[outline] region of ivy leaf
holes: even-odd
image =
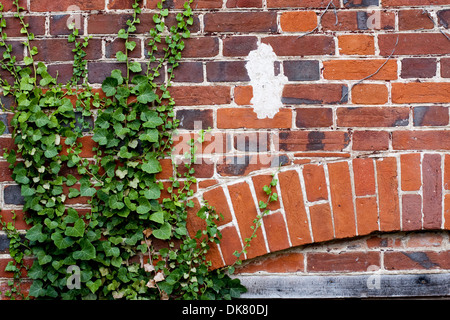
[[[56,146],[51,146],[53,147],[49,147],[44,153],[45,157],[49,158],[53,158],[54,157],[58,154],[58,150],[57,150]]]
[[[153,199],[159,199],[161,195],[161,189],[160,189],[158,184],[154,183],[149,187],[149,188],[144,190],[144,192],[143,192],[145,197],[150,200]]]
[[[65,231],[65,235],[72,237],[81,237],[84,235],[85,229],[85,224],[83,220],[82,219],[78,219],[75,223],[73,227],[67,227]]]
[[[97,190],[94,188],[93,187],[81,186],[81,191],[80,195],[86,197],[91,197],[95,194]]]
[[[111,244],[111,242],[105,241],[103,243],[103,248],[106,255],[106,256],[110,256],[117,257],[120,255],[120,249],[116,247],[112,247]]]
[[[155,94],[151,85],[147,83],[144,84],[139,86],[138,89],[139,90],[139,94],[137,97],[138,102],[144,104],[152,102],[157,98],[157,95]]]
[[[95,282],[89,281],[86,284],[86,285],[90,290],[93,294],[98,290],[102,283],[101,279],[97,279]]]
[[[141,197],[138,199],[139,205],[136,210],[137,213],[140,214],[144,214],[150,211],[151,210],[151,206],[149,201],[145,198],[143,197]]]
[[[160,163],[157,159],[153,158],[152,158],[142,165],[141,169],[146,172],[150,174],[155,173],[161,172],[162,168]]]
[[[32,64],[33,62],[33,58],[27,56],[25,57],[24,58],[24,64],[27,65],[27,66]]]
[[[26,235],[26,238],[31,241],[35,241],[42,242],[46,240],[47,239],[47,235],[41,231],[43,226],[40,224],[38,224],[29,229]]]
[[[69,192],[68,197],[70,198],[74,198],[79,196],[80,195],[80,191],[77,189],[73,188],[69,188]]]
[[[56,232],[52,234],[51,238],[54,242],[57,248],[61,249],[65,249],[73,245],[75,241],[72,238],[68,237],[63,237],[61,233],[60,232]]]
[[[96,250],[89,240],[82,238],[79,242],[81,249],[82,250],[76,251],[73,254],[73,258],[77,260],[91,260],[95,258],[96,256]]]
[[[122,51],[118,51],[116,54],[116,59],[120,62],[125,62],[127,61],[127,57]]]
[[[153,236],[157,238],[157,239],[166,240],[170,239],[171,235],[171,231],[172,229],[170,224],[166,222],[167,223],[164,223],[162,227],[153,231]]]
[[[145,133],[140,136],[140,139],[143,141],[154,142],[158,142],[159,138],[159,133],[157,129],[150,129],[145,132]]]
[[[116,89],[118,85],[118,81],[117,78],[109,77],[108,77],[103,81],[102,85],[102,89],[107,97],[113,96],[116,92]]]
[[[35,280],[30,287],[29,291],[29,295],[34,297],[45,296],[46,292],[46,290],[47,289],[43,288],[43,282],[40,280]]]
[[[0,121],[0,135],[1,135],[5,132],[6,128],[6,126],[3,121]]]
[[[73,186],[78,181],[77,178],[70,174],[68,174],[67,177],[66,185],[69,187]]]
[[[164,122],[157,112],[153,110],[147,110],[141,114],[141,119],[145,121],[143,125],[144,128],[155,128],[163,124]]]
[[[142,71],[142,67],[140,63],[138,62],[132,62],[129,67],[132,72],[138,73]]]
[[[150,215],[150,220],[158,223],[163,224],[164,222],[164,214],[161,210]]]
[[[118,37],[122,39],[128,39],[128,35],[125,29],[120,29],[118,33]]]

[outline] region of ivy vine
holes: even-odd
[[[33,264],[26,272],[32,283],[28,295],[38,299],[226,299],[237,298],[245,289],[237,279],[231,279],[223,269],[211,270],[211,263],[206,257],[212,243],[219,243],[221,236],[216,223],[219,217],[211,206],[203,206],[197,215],[205,221],[206,230],[200,230],[194,238],[189,237],[186,225],[188,209],[193,207],[191,184],[195,182],[192,157],[185,164],[184,174],[176,173],[171,179],[171,185],[167,190],[170,196],[160,197],[164,186],[155,176],[162,170],[160,159],[169,157],[172,146],[172,135],[179,124],[174,118],[174,102],[169,90],[184,47],[184,40],[190,36],[189,26],[193,24],[192,0],[185,1],[184,9],[176,14],[176,24],[169,27],[165,23],[170,12],[163,7],[164,0],[158,4],[158,12],[153,17],[156,26],[149,31],[147,64],[131,59],[129,54],[137,47],[131,36],[136,30],[141,11],[138,0],[134,0],[132,17],[127,23],[127,28],[119,30],[118,37],[125,41],[125,49],[116,53],[116,59],[126,65],[126,74],[116,69],[102,82],[103,99],[87,82],[86,48],[89,44],[89,38],[81,39],[75,27],[67,40],[73,46],[74,58],[73,78],[65,85],[50,75],[45,64],[35,59],[39,49],[31,45],[34,38],[22,16],[23,8],[14,0],[16,11],[15,16],[21,23],[27,54],[22,61],[17,61],[6,34],[6,21],[0,9],[0,46],[4,48],[0,64],[15,80],[1,79],[3,94],[14,96],[12,135],[16,148],[5,152],[4,156],[10,164],[15,182],[21,186],[27,223],[32,226],[21,240],[11,224],[4,224],[15,250],[9,252],[15,258],[8,267],[15,271],[24,269],[23,256],[34,256]],[[93,161],[82,156],[82,138],[89,133],[97,144]],[[87,197],[91,209],[82,211],[66,203],[70,198]],[[157,84],[155,79],[166,69],[168,77],[163,84]],[[12,284],[21,282],[17,271]],[[158,43],[166,43],[161,56]],[[20,290],[11,290],[11,296],[18,295]],[[191,140],[191,154],[196,149]]]

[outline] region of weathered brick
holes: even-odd
[[[425,154],[423,158],[422,168],[423,184],[423,229],[437,229],[441,227],[442,219],[442,180],[441,159],[441,155],[435,154]]]
[[[326,0],[267,0],[267,6],[270,8],[322,8],[326,8],[330,1]],[[341,6],[340,5],[339,0],[332,0],[334,5],[337,7]]]
[[[221,108],[217,110],[217,128],[228,128],[232,129],[239,128],[275,128],[286,129],[292,127],[292,111],[289,109],[282,109],[272,118],[258,119],[257,115],[252,108]]]
[[[344,7],[348,8],[361,7],[378,6],[380,4],[380,0],[344,0],[343,5],[344,3]]]
[[[402,60],[401,73],[401,78],[431,78],[435,76],[437,67],[437,60],[433,58],[406,58]]]
[[[270,252],[273,252],[285,249],[290,247],[285,222],[283,217],[280,212],[276,212],[271,214],[264,216],[263,221],[265,231]]]
[[[401,189],[404,191],[416,191],[420,190],[422,184],[421,181],[421,155],[412,153],[410,154],[404,154],[400,156],[401,176]]]
[[[397,167],[396,158],[391,157],[387,157],[380,160],[376,160],[377,178],[379,205],[380,231],[395,231],[400,229],[400,223],[399,200],[398,194]]]
[[[315,151],[319,150],[332,151],[340,151],[347,147],[349,141],[349,137],[348,133],[339,131],[283,131],[279,133],[277,143],[280,151]]]
[[[333,110],[330,108],[296,108],[296,126],[299,128],[325,127],[329,127],[333,125]]]
[[[302,191],[298,174],[295,170],[278,173],[279,184],[281,191],[281,197],[283,202],[290,239],[293,246],[297,246],[303,244],[311,242],[311,237],[309,229],[309,225],[304,203]]]
[[[384,255],[384,266],[386,270],[412,270],[417,269],[421,270],[438,269],[450,269],[450,251],[443,251],[439,252],[429,251],[404,251],[398,252],[394,251],[392,252],[386,252]]]
[[[240,241],[239,234],[234,226],[228,226],[221,230],[222,237],[220,247],[222,254],[224,260],[226,265],[231,265],[238,259],[233,253],[236,251],[240,252],[242,249],[242,245]],[[242,255],[241,259],[245,258]]]
[[[356,229],[355,214],[353,204],[353,194],[348,162],[337,162],[327,164],[329,175],[329,181],[331,201],[333,209],[333,212],[335,235],[338,238],[351,237],[356,236]]]
[[[360,80],[372,74],[374,74],[371,78],[373,80],[393,80],[397,79],[397,64],[396,60],[389,60],[375,75],[374,73],[385,63],[385,60],[378,60],[368,59],[366,60],[334,60],[324,61],[323,64],[324,68],[323,75],[325,79],[336,80]]]
[[[270,144],[271,142],[270,133],[262,132],[245,132],[241,133],[236,133],[233,138],[233,146],[235,150],[249,152],[266,152],[270,150]]]
[[[409,108],[405,107],[357,107],[347,108],[341,107],[343,108],[338,108],[336,113],[338,126],[347,127],[390,127],[407,126],[409,121]]]
[[[262,0],[227,0],[226,5],[227,8],[262,8]]]
[[[173,86],[171,89],[171,94],[178,106],[210,105],[216,105],[229,104],[231,101],[231,88],[228,86],[183,86],[179,87]]]
[[[363,198],[356,198],[355,201],[357,216],[357,221],[358,235],[364,235],[372,233],[370,232],[378,231],[379,227],[378,226],[378,208],[377,201],[376,197],[365,197]]]
[[[280,24],[282,31],[287,32],[301,32],[308,31],[312,30],[317,27],[317,14],[313,11],[293,11],[289,12],[283,12],[280,17]]]
[[[392,84],[392,103],[446,103],[450,102],[450,83],[436,83],[430,82],[424,83],[415,82],[411,83],[396,83]]]
[[[234,211],[239,227],[240,233],[243,239],[248,238],[252,235],[253,231],[250,227],[254,225],[253,220],[257,217],[257,212],[249,186],[246,182],[243,182],[228,186],[228,188]],[[265,243],[261,229],[256,230],[256,238],[253,239],[250,246],[247,251],[247,257],[250,258],[258,256],[267,253]]]
[[[235,273],[254,273],[262,271],[270,273],[281,273],[300,272],[304,270],[304,256],[302,253],[292,252],[287,252],[279,255],[266,257],[264,260],[251,261],[242,265],[237,267]]]
[[[353,160],[353,169],[355,192],[355,196],[364,196],[371,195],[375,194],[375,177],[373,159],[369,158],[357,158]]]
[[[36,12],[52,12],[73,10],[74,9],[69,9],[71,5],[75,5],[81,9],[78,10],[101,10],[105,9],[105,0],[88,0],[66,1],[40,0],[42,1],[30,1],[30,10]]]
[[[253,87],[251,86],[238,86],[234,87],[234,100],[237,105],[249,105],[251,104],[251,100],[253,97]]]
[[[304,179],[307,198],[308,201],[313,202],[323,200],[327,200],[328,198],[327,182],[326,181],[324,169],[322,165],[309,164],[304,166],[302,171]]]
[[[256,198],[259,204],[260,201],[266,203],[268,199],[268,195],[266,193],[263,189],[264,186],[270,186],[270,184],[272,180],[272,176],[270,175],[259,175],[252,177],[252,179],[255,191]],[[274,211],[280,209],[280,204],[279,200],[274,202],[269,202],[267,209]],[[272,188],[272,192],[277,192],[276,188],[270,187]]]
[[[444,177],[443,181],[445,190],[450,190],[450,155],[446,153],[444,163],[445,163],[444,172]]]
[[[211,82],[225,82],[246,81],[250,81],[247,71],[245,67],[246,62],[242,61],[215,61],[211,62],[207,62],[206,65],[207,80]]]
[[[3,191],[4,202],[5,204],[14,205],[21,205],[25,204],[24,198],[22,197],[21,192],[21,187],[18,185],[5,185]]]
[[[450,194],[446,194],[445,196],[444,203],[445,208],[444,209],[444,218],[445,222],[444,223],[444,227],[446,230],[450,230]]]
[[[225,195],[224,190],[220,187],[213,189],[208,191],[203,194],[203,198],[207,203],[215,208],[217,213],[223,215],[223,219],[221,219],[216,223],[220,226],[228,223],[232,221],[232,217],[231,212],[229,208],[229,203]]]
[[[385,7],[410,6],[414,6],[431,5],[445,5],[450,4],[450,0],[383,0],[381,4]]]
[[[223,56],[246,56],[253,50],[257,49],[257,38],[253,36],[231,36],[223,39]]]
[[[407,30],[428,29],[432,29],[434,26],[434,22],[428,17],[427,13],[422,10],[400,10],[398,15],[399,19],[399,30]]]
[[[314,242],[320,242],[334,239],[334,234],[330,206],[327,202],[323,204],[320,204],[309,207],[311,226]]]
[[[317,35],[318,36],[313,35],[311,36],[303,37],[299,38],[298,36],[271,36],[262,38],[261,42],[271,45],[277,56],[300,56],[323,55],[333,55],[335,50],[333,38],[329,36]]]
[[[373,55],[375,52],[374,37],[370,35],[358,34],[350,35],[342,35],[338,36],[339,49],[340,55]]]
[[[380,252],[356,252],[332,253],[318,253],[311,253],[307,255],[307,271],[312,272],[364,272],[371,266],[380,266]]]
[[[276,167],[290,164],[289,158],[285,155],[275,155],[268,153],[267,154],[261,153],[256,154],[239,156],[224,156],[218,160],[219,162],[217,165],[217,173],[222,176],[244,176],[249,174],[254,171],[260,170],[266,168],[272,168]]]
[[[180,121],[179,126],[180,129],[194,130],[196,127],[196,122],[201,125],[201,128],[213,127],[213,111],[210,109],[182,109],[177,111],[176,118]]]
[[[287,77],[289,81],[314,81],[320,79],[320,72],[319,61],[315,60],[289,60],[283,62],[284,73]]]
[[[392,141],[393,149],[398,150],[450,150],[450,132],[448,131],[432,130],[434,131],[394,131],[392,134]]]
[[[353,132],[352,139],[352,149],[355,150],[360,151],[364,150],[368,151],[373,150],[371,151],[380,150],[387,150],[389,147],[389,142],[390,138],[389,136],[389,132],[383,131],[370,131],[357,131]]]
[[[38,53],[35,57],[36,61],[54,62],[55,61],[71,61],[74,59],[74,55],[72,51],[75,47],[72,45],[68,45],[67,40],[65,39],[43,39],[41,40],[33,40],[31,43],[32,46],[36,46]],[[102,44],[100,39],[92,39],[89,41],[89,45],[86,49],[87,54],[86,59],[92,60],[101,58],[101,48]]]
[[[439,54],[446,55],[450,49],[450,42],[445,36],[440,33],[402,33],[400,34],[380,34],[378,38],[380,51],[380,54],[384,56],[389,56],[395,48],[395,55],[416,55]],[[397,41],[398,36],[398,43],[395,45]]]
[[[45,26],[46,20],[44,16],[24,16],[23,19],[26,24],[28,24],[28,33],[32,33],[36,36],[45,35]],[[22,28],[22,24],[21,24],[20,20],[14,17],[5,17],[6,28],[3,30],[7,35],[9,37],[24,37],[27,36],[20,32]]]
[[[282,102],[286,104],[339,104],[347,102],[348,94],[347,96],[348,88],[346,85],[338,84],[289,84],[284,86],[282,97]]]
[[[204,18],[205,32],[275,32],[277,29],[277,17],[276,12],[215,12],[205,14]]]
[[[388,89],[385,84],[366,84],[362,83],[352,87],[351,92],[352,99],[352,103],[357,104],[377,104],[375,105],[383,104],[387,104],[389,96]]]
[[[418,107],[413,107],[413,120],[414,126],[447,126],[449,123],[449,111],[448,107],[436,106],[422,106]]]
[[[422,196],[415,194],[406,194],[402,196],[402,230],[407,231],[422,230]]]

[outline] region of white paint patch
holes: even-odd
[[[253,88],[253,97],[250,102],[252,103],[255,112],[256,112],[258,119],[269,118],[273,118],[279,110],[282,105],[281,98],[284,85],[288,80],[286,76],[282,75],[275,76],[275,71],[274,64],[277,59],[277,57],[270,45],[265,44],[261,44],[257,49],[250,52],[247,58],[248,61],[246,67],[250,80],[250,84]]]

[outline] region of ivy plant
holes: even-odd
[[[211,270],[211,264],[206,257],[212,243],[219,243],[221,236],[216,223],[219,217],[211,207],[205,206],[196,214],[205,221],[206,230],[200,230],[194,238],[189,237],[186,225],[188,209],[193,207],[191,184],[195,182],[192,161],[187,161],[184,175],[176,174],[170,180],[171,186],[167,187],[155,177],[161,170],[160,159],[171,156],[172,135],[178,124],[174,117],[174,102],[169,89],[185,45],[183,40],[190,36],[189,26],[193,24],[191,0],[186,1],[183,12],[177,13],[175,26],[165,26],[169,11],[163,7],[164,0],[158,4],[159,12],[153,16],[155,27],[149,31],[147,63],[132,60],[129,55],[137,46],[130,36],[135,33],[141,11],[139,0],[134,0],[132,17],[117,36],[125,41],[125,49],[116,53],[116,59],[126,65],[126,73],[115,69],[102,83],[103,98],[87,83],[87,69],[85,48],[89,45],[89,38],[81,39],[75,27],[67,40],[74,48],[74,70],[72,79],[64,85],[50,75],[45,64],[36,60],[37,48],[31,45],[34,35],[28,31],[18,0],[13,1],[17,9],[15,16],[20,22],[28,54],[21,62],[14,56],[12,46],[7,43],[6,21],[0,13],[0,46],[4,48],[0,65],[14,80],[0,79],[4,95],[12,95],[16,104],[10,109],[14,114],[11,124],[16,148],[3,153],[13,169],[13,179],[20,185],[28,224],[32,226],[25,235],[25,242],[13,241],[13,245],[22,244],[26,255],[31,255],[36,259],[26,274],[33,280],[28,296],[39,299],[235,299],[246,290],[237,279],[232,279],[222,270]],[[82,158],[83,138],[89,132],[96,144],[94,159]],[[68,199],[89,198],[90,210],[80,210],[68,203]],[[165,68],[169,77],[160,85],[156,80]],[[158,44],[164,41],[166,45],[160,55]],[[19,267],[24,255],[16,255]],[[78,286],[70,282],[77,277]],[[162,191],[167,191],[168,196],[162,196]],[[191,151],[195,150],[193,140]]]

